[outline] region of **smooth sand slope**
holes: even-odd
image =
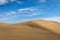
[[[32,21],[32,22],[38,25],[41,25],[42,27],[47,29],[58,34],[60,34],[60,23],[49,21],[39,20],[36,20]]]
[[[25,23],[17,23],[17,24],[3,24],[3,23],[0,24],[0,40],[60,40],[60,34],[57,34],[54,31],[50,31],[51,29],[46,28],[47,26],[49,27],[49,26],[52,26],[52,27],[56,25],[59,27],[59,23],[51,22],[52,23],[52,25],[51,24],[48,24],[49,22],[47,23],[47,21],[44,21],[44,20],[35,20],[35,21],[25,22]],[[45,22],[43,23],[43,22]],[[44,24],[45,23],[45,24]],[[54,25],[53,25],[54,24]]]

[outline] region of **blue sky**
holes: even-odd
[[[13,23],[21,22],[30,20],[39,19],[48,20],[60,22],[60,0],[0,0],[0,22]]]

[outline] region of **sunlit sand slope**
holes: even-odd
[[[47,28],[44,28],[43,26],[40,25],[41,22],[40,21],[31,21],[31,22],[25,22],[25,23],[17,23],[17,24],[3,24],[3,23],[0,25],[0,40],[60,40],[60,35],[53,32],[49,30],[47,30]],[[47,24],[47,25],[50,25],[50,24]],[[44,24],[44,23],[41,23]],[[37,23],[38,22],[38,23]],[[38,25],[39,24],[39,25]]]
[[[41,25],[42,27],[54,32],[58,34],[60,34],[60,23],[49,21],[39,20],[36,20],[32,21],[32,22],[38,25]]]

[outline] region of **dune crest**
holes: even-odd
[[[36,20],[32,21],[32,22],[38,25],[41,25],[42,27],[52,31],[56,33],[60,34],[60,23],[50,21],[40,20]]]

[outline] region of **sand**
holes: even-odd
[[[4,23],[0,24],[0,40],[60,40],[60,34],[56,33],[55,32],[51,31],[51,29],[46,28],[46,26],[50,27],[49,26],[52,26],[52,25],[47,23],[47,21],[45,21],[45,24],[41,22],[44,22],[44,21],[41,21],[41,20],[38,21],[38,20],[35,20],[36,21],[24,22],[24,23],[17,23],[17,24],[3,24]],[[59,23],[52,22],[52,24],[54,24],[53,26],[57,25],[58,27]],[[46,26],[45,25],[46,24]],[[44,24],[44,25],[43,24]],[[49,25],[49,26],[48,25]],[[44,26],[44,27],[43,27]]]

